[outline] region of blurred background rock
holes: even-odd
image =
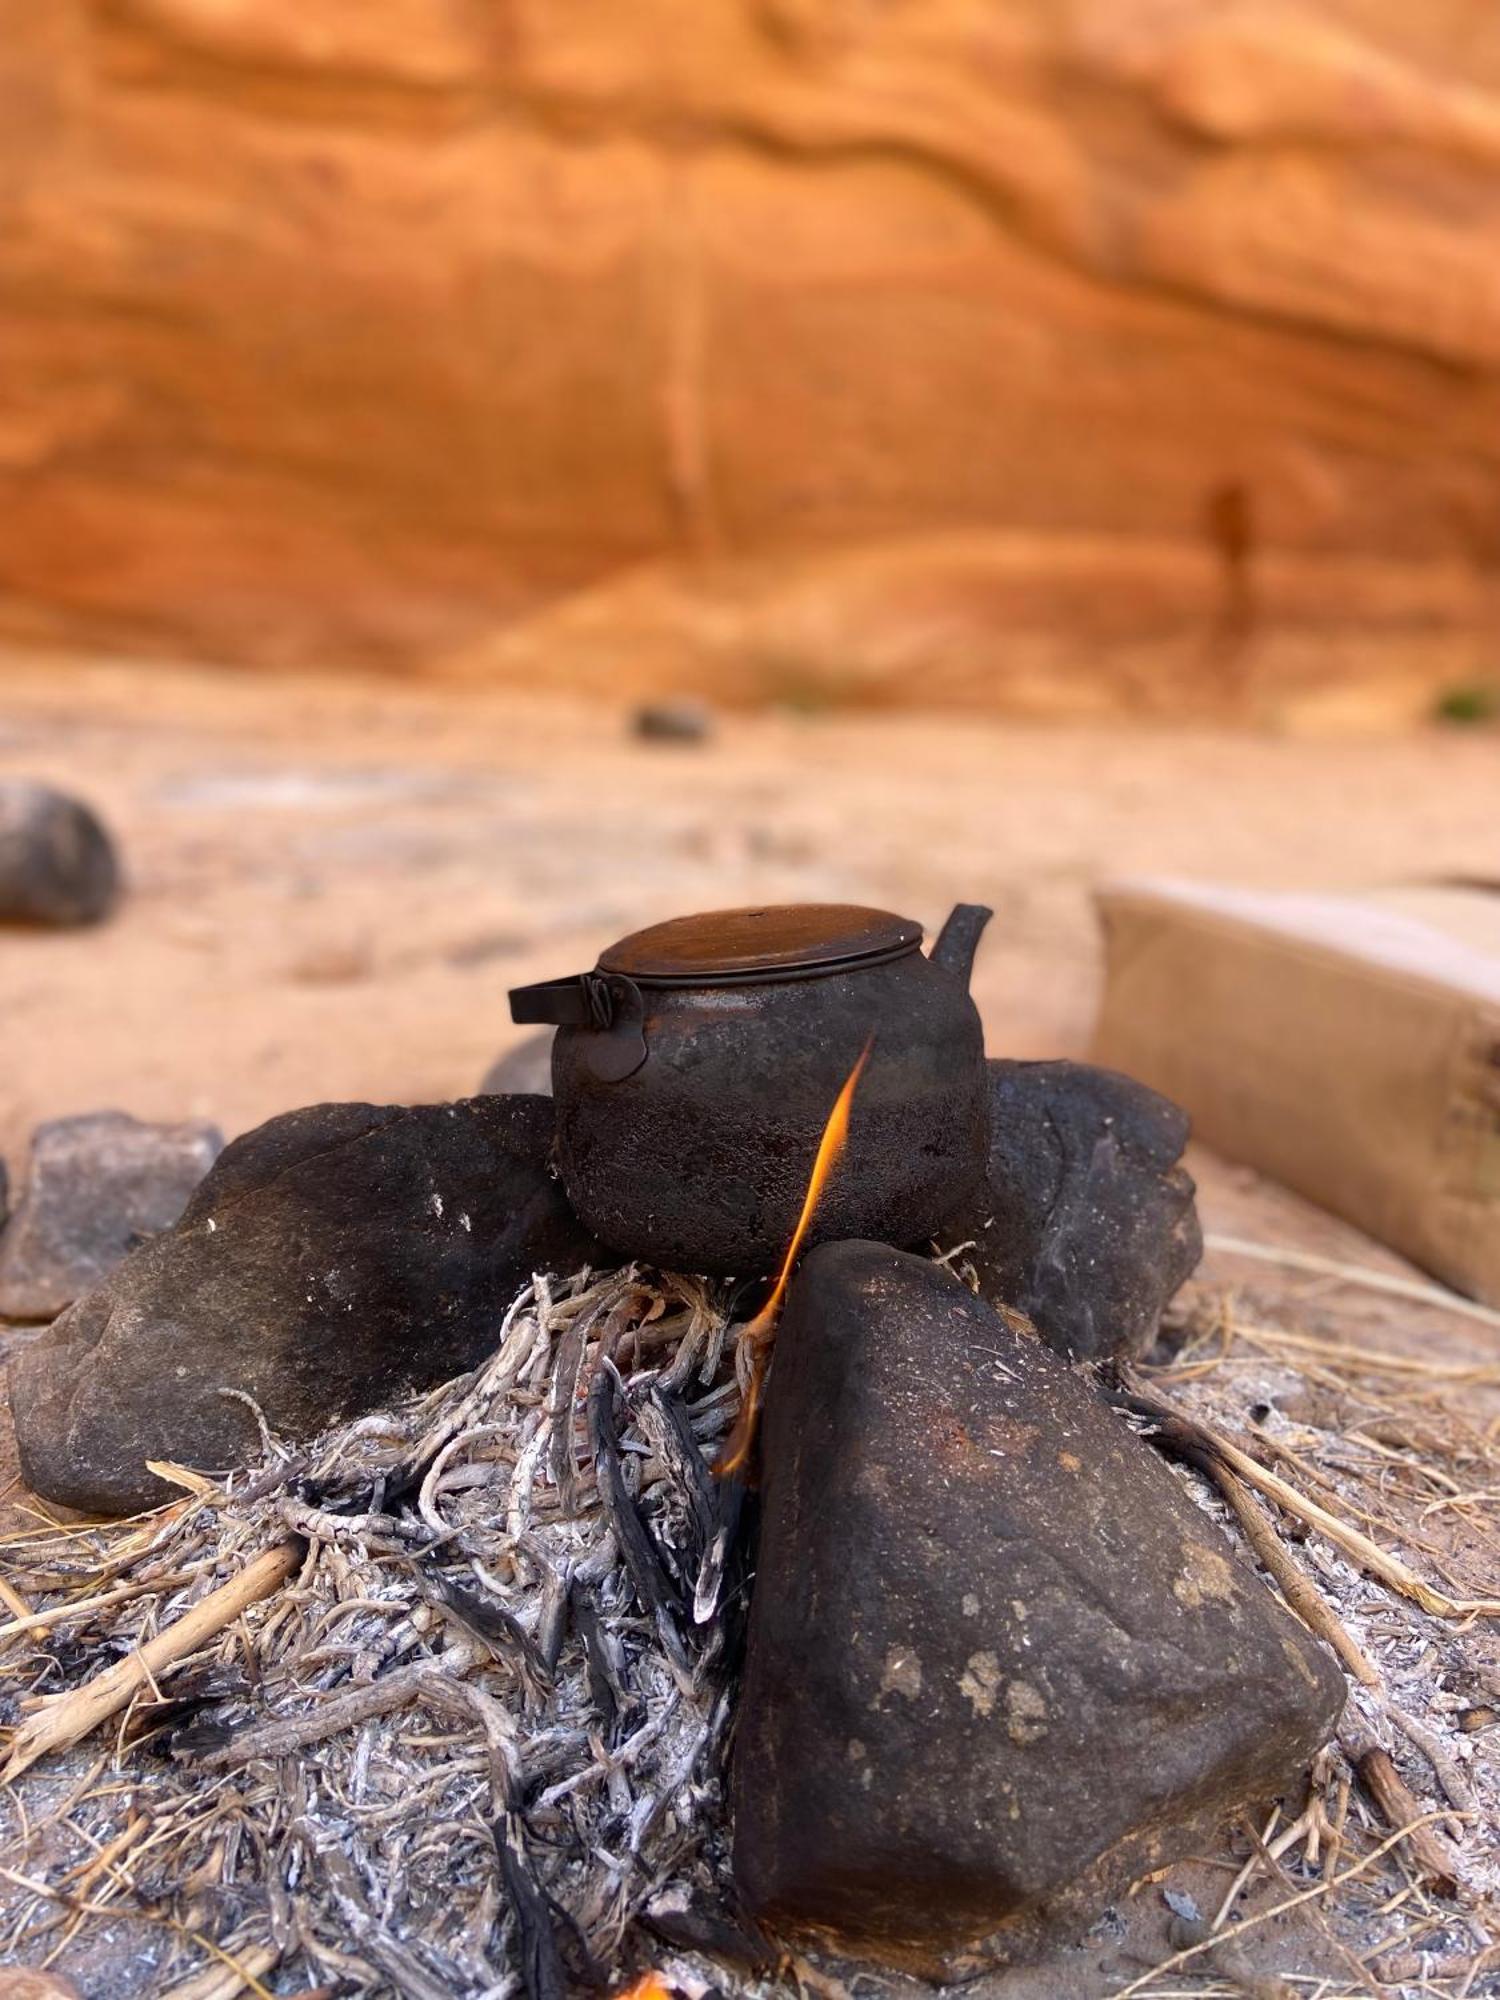
[[[370,664],[564,692],[800,705],[911,702],[1092,718],[1127,711],[1330,725],[1483,710],[1494,682],[1500,499],[1500,15],[1473,0],[839,0],[575,0],[0,0],[0,635],[280,667]]]

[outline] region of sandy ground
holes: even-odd
[[[1496,872],[1500,833],[1500,737],[1452,734],[1343,743],[827,715],[725,719],[707,747],[637,746],[620,711],[406,686],[141,669],[0,655],[0,773],[40,775],[93,799],[120,835],[132,891],[117,920],[96,932],[0,938],[0,1008],[5,1042],[0,1147],[16,1168],[30,1128],[44,1117],[114,1105],[147,1117],[212,1116],[231,1134],[291,1105],[332,1097],[415,1102],[472,1092],[493,1057],[521,1034],[507,1019],[509,985],[590,964],[599,947],[638,924],[690,909],[769,899],[846,899],[888,906],[936,925],[953,899],[984,899],[997,909],[975,981],[993,1053],[1082,1052],[1090,1032],[1099,975],[1090,888],[1112,873],[1159,869],[1273,885],[1377,883],[1458,871]]]

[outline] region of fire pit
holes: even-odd
[[[5,1776],[33,1788],[105,1723],[168,1754],[149,1787],[77,1792],[67,1810],[137,1891],[144,1942],[109,2000],[155,1991],[188,1938],[212,1952],[183,1997],[351,1980],[377,1992],[553,1999],[655,1970],[659,1993],[766,1992],[786,1975],[827,1984],[810,1957],[967,1981],[1088,1935],[1132,1881],[1155,1876],[1232,1814],[1299,1791],[1345,1700],[1346,1678],[1378,1671],[1253,1509],[1244,1455],[1192,1418],[1129,1391],[1128,1348],[1150,1337],[1188,1246],[1176,1114],[1120,1080],[983,1065],[965,978],[986,912],[963,906],[925,961],[913,926],[868,911],[740,913],[626,941],[587,978],[522,998],[520,1013],[559,1018],[557,1152],[566,1187],[592,1230],[639,1259],[616,1272],[539,1275],[508,1303],[477,1366],[441,1385],[281,1438],[273,1374],[245,1390],[262,1442],[244,1469],[211,1478],[159,1456],[151,1474],[187,1496],[145,1520],[85,1534],[95,1566],[44,1540],[29,1605],[8,1632],[44,1701],[18,1717]],[[230,1269],[256,1152],[231,1148],[142,1269],[179,1301],[197,1296],[172,1270],[204,1244]],[[1279,1476],[1268,1492],[1437,1618],[1500,1609],[1443,1595]],[[1029,1103],[1067,1094],[1066,1146],[1051,1171],[1018,1171],[1021,1126],[986,1136],[990,1103]],[[1208,1472],[1303,1622],[1281,1606],[1141,1430]],[[695,1245],[699,1267],[778,1275],[748,1318],[738,1289],[652,1267],[659,1244]],[[436,1271],[474,1231],[438,1197],[421,1206]],[[932,1259],[907,1250],[915,1233],[973,1219],[979,1233]],[[55,1894],[31,1876],[13,1937],[27,1947]],[[995,1290],[999,1274],[1057,1315],[1042,1333]],[[534,1099],[497,1121],[513,1143],[546,1117]],[[391,1122],[344,1114],[359,1159]],[[360,1198],[346,1157],[332,1207],[342,1219]],[[1129,1323],[1110,1347],[1099,1302],[1120,1300]],[[264,1147],[284,1202],[289,1138]],[[497,1120],[465,1125],[467,1172]],[[298,1138],[316,1175],[332,1172],[311,1126]],[[1069,1365],[1082,1326],[1103,1368]],[[82,1324],[109,1328],[108,1300],[94,1299]]]

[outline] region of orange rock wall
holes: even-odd
[[[1500,12],[1461,0],[841,0],[0,0],[0,631],[16,636],[181,651],[262,663],[364,660],[609,690],[703,686],[727,699],[920,699],[1041,710],[1411,711],[1439,686],[1494,674],[1500,552]]]

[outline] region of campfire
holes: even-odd
[[[43,1526],[10,1568],[7,1683],[18,1697],[4,1775],[30,1818],[80,1830],[89,1859],[9,1871],[22,1896],[9,1939],[34,1964],[104,1913],[133,1937],[109,1994],[339,1991],[557,1999],[590,1989],[655,2000],[802,1989],[836,1994],[861,1971],[963,1983],[1094,1937],[1131,1893],[1251,1810],[1289,1910],[1317,1891],[1286,1877],[1279,1823],[1358,1886],[1397,1849],[1433,1894],[1473,1895],[1443,1813],[1419,1808],[1383,1745],[1377,1698],[1396,1658],[1375,1612],[1394,1603],[1437,1627],[1500,1613],[1500,1602],[1439,1587],[1347,1515],[1331,1486],[1316,1498],[1135,1370],[1198,1246],[1178,1114],[1146,1091],[1069,1065],[986,1065],[966,982],[987,911],[962,905],[925,959],[917,926],[877,911],[745,911],[658,927],[603,954],[594,972],[519,993],[516,1017],[557,1026],[554,1164],[572,1211],[606,1248],[590,1268],[534,1274],[503,1305],[473,1365],[432,1386],[345,1407],[320,1430],[287,1428],[268,1377],[241,1388],[259,1440],[235,1469],[202,1468],[164,1433],[148,1474],[175,1498],[115,1525]],[[1237,1978],[1239,1884],[1214,1912],[1179,1894],[1150,1950],[1177,1977]],[[234,1208],[215,1207],[214,1170],[179,1227],[194,1255],[233,1256]],[[1349,1781],[1364,1784],[1387,1828],[1350,1853]],[[1338,1565],[1311,1571],[1277,1533],[1280,1520],[1324,1538]],[[49,1407],[21,1373],[22,1449],[42,1453],[25,1412]],[[439,1192],[423,1226],[475,1233]],[[1149,1991],[1150,1966],[1113,1990]]]

